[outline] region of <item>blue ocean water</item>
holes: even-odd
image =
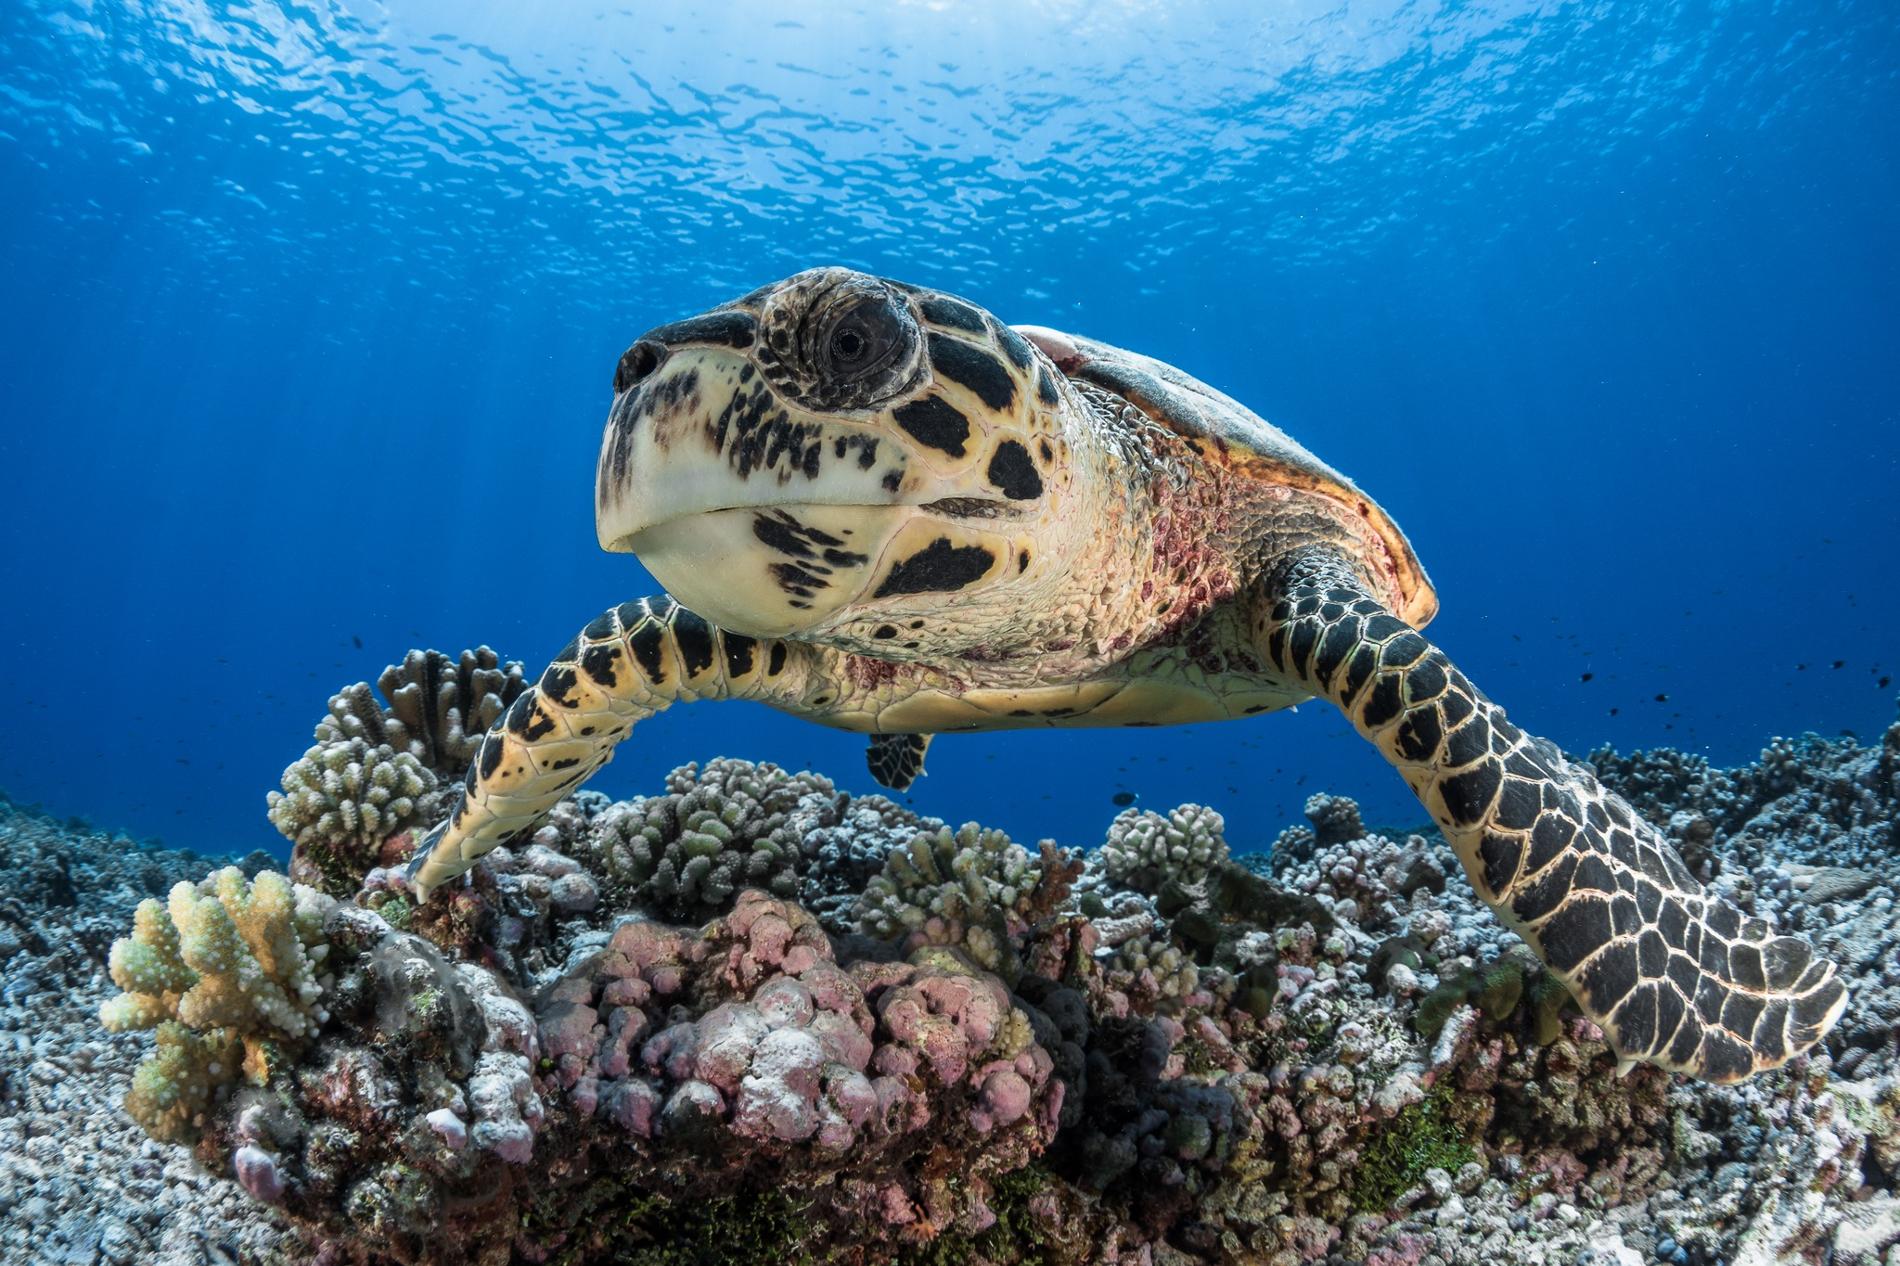
[[[615,359],[636,334],[807,266],[838,262],[966,294],[1007,320],[1060,326],[1170,360],[1248,402],[1382,500],[1410,534],[1442,594],[1435,639],[1522,723],[1570,748],[1675,744],[1732,762],[1781,732],[1875,732],[1892,718],[1900,663],[1900,445],[1893,384],[1900,365],[1900,26],[1885,3],[1436,2],[1213,4],[1083,2],[649,5],[17,0],[0,7],[0,543],[0,646],[9,674],[0,786],[16,799],[205,850],[279,846],[263,804],[334,691],[418,646],[492,645],[534,671],[599,609],[654,588],[635,561],[596,550],[590,484]],[[1094,843],[1123,789],[1156,808],[1195,798],[1223,809],[1237,847],[1265,843],[1320,788],[1359,795],[1374,821],[1423,817],[1382,761],[1321,704],[1292,715],[1189,729],[955,736],[938,741],[912,801],[928,813]],[[860,740],[739,704],[679,708],[638,729],[597,785],[630,793],[682,761],[726,753],[820,768],[868,791]]]

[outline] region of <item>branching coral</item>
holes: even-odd
[[[460,777],[473,758],[481,737],[528,684],[519,661],[501,662],[497,653],[485,645],[462,652],[456,660],[436,650],[409,650],[401,664],[386,667],[376,682],[386,704],[379,703],[368,682],[360,682],[345,688],[329,700],[329,715],[316,727],[316,738],[322,745],[360,738],[372,746],[386,746],[412,756],[444,782]]]
[[[310,1035],[325,1018],[321,969],[328,952],[322,933],[322,918],[333,903],[321,894],[267,870],[248,882],[236,867],[225,867],[197,885],[179,883],[164,904],[149,898],[138,907],[132,936],[115,942],[110,957],[110,976],[124,992],[101,1006],[101,1021],[110,1032],[158,1028],[158,1052],[137,1071],[126,1110],[156,1138],[185,1142],[196,1136],[199,1119],[215,1091],[241,1074],[254,1084],[262,1084],[270,1071],[270,1044],[294,1044]]]
[[[366,870],[376,863],[385,839],[432,816],[439,798],[437,777],[413,755],[357,737],[316,744],[283,772],[282,790],[267,795],[269,820],[296,846],[292,874],[339,897],[354,892]]]
[[[668,778],[669,794],[615,805],[598,815],[580,851],[598,861],[618,896],[671,918],[700,920],[728,909],[741,888],[760,888],[782,897],[797,893],[801,835],[787,826],[788,815],[810,796],[828,799],[836,794],[830,781],[811,774],[791,774],[775,765],[723,759],[676,769]]]
[[[1048,841],[1034,855],[999,831],[968,823],[954,832],[946,828],[919,835],[887,857],[883,871],[871,879],[860,902],[860,930],[883,939],[905,937],[907,945],[959,946],[986,970],[1004,972],[1029,928],[1063,899],[1080,863]]]
[[[1199,884],[1228,858],[1228,847],[1224,838],[1224,820],[1218,812],[1201,805],[1185,804],[1164,817],[1151,811],[1128,809],[1115,818],[1100,853],[1101,865],[1111,883],[1149,893],[1158,893],[1171,881],[1190,886]]]
[[[1110,987],[1122,990],[1147,1010],[1170,1010],[1176,1008],[1199,987],[1200,973],[1193,959],[1161,934],[1143,933],[1127,938],[1109,952],[1104,963],[1106,979]]]

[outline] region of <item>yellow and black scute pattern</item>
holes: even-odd
[[[484,736],[452,812],[421,843],[410,866],[411,881],[420,902],[437,887],[467,871],[484,853],[534,827],[555,803],[599,769],[635,724],[676,702],[706,699],[796,697],[810,680],[811,648],[724,631],[664,595],[623,603],[592,620]]]
[[[1388,611],[1338,556],[1317,550],[1294,556],[1275,572],[1257,622],[1270,663],[1333,701],[1400,771],[1455,848],[1477,893],[1541,955],[1622,1056],[1718,1082],[1734,1082],[1780,1064],[1812,1046],[1832,1027],[1846,1005],[1846,988],[1805,939],[1783,935],[1700,886],[1663,835],[1549,743],[1518,728],[1423,636]]]

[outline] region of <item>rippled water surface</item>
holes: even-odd
[[[1900,673],[1895,406],[1900,29],[1884,4],[1483,3],[652,5],[13,3],[0,7],[0,337],[5,591],[0,636],[14,679],[0,745],[0,789],[208,849],[271,843],[262,794],[302,748],[328,694],[416,645],[492,644],[534,668],[599,608],[652,587],[634,561],[595,550],[589,489],[613,361],[636,333],[813,263],[842,262],[965,293],[1009,320],[1064,326],[1169,359],[1244,399],[1357,480],[1405,525],[1442,591],[1437,638],[1513,714],[1573,750],[1672,742],[1734,760],[1777,732],[1883,727]],[[1317,708],[1250,724],[1168,731],[954,737],[937,744],[919,806],[1075,842],[1094,840],[1123,788],[1154,804],[1201,798],[1229,812],[1237,844],[1264,841],[1320,786],[1362,795],[1378,818],[1417,817],[1396,778]],[[680,709],[642,729],[603,779],[609,791],[649,787],[672,763],[722,752],[818,766],[865,787],[858,740],[734,705]]]

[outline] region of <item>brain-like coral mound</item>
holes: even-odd
[[[317,725],[315,737],[321,745],[356,739],[409,754],[445,783],[461,777],[473,759],[482,736],[528,684],[519,661],[502,662],[496,652],[484,645],[453,658],[436,650],[410,650],[400,664],[386,667],[375,683],[385,702],[380,702],[367,682],[354,683],[330,699],[327,717]]]
[[[906,945],[961,946],[984,969],[1005,972],[1036,920],[1059,905],[1081,864],[1046,840],[1035,855],[1000,832],[969,823],[953,832],[948,827],[918,835],[888,855],[882,872],[870,880],[859,905],[860,928],[867,934],[885,939],[904,938]]]
[[[310,1036],[324,1020],[322,968],[328,949],[320,927],[332,901],[269,870],[248,881],[236,867],[225,867],[197,885],[178,883],[165,904],[149,898],[137,908],[132,936],[114,942],[109,974],[124,993],[104,1003],[100,1018],[109,1031],[159,1028],[157,1054],[137,1070],[126,1110],[156,1137],[175,1142],[193,1139],[214,1093],[240,1075],[258,1085],[270,1074],[272,1045],[291,1047]]]
[[[294,844],[292,876],[339,897],[354,892],[365,872],[376,863],[386,839],[432,818],[440,800],[437,778],[413,754],[356,737],[316,744],[283,772],[282,790],[267,794],[268,814],[273,825]]]
[[[649,908],[669,918],[698,920],[728,909],[741,888],[760,888],[781,896],[795,896],[799,886],[800,832],[788,825],[792,813],[813,796],[827,803],[837,794],[829,780],[810,774],[793,774],[771,764],[721,759],[677,768],[668,778],[669,793],[612,806],[595,818],[582,852],[608,875],[612,897]]]

